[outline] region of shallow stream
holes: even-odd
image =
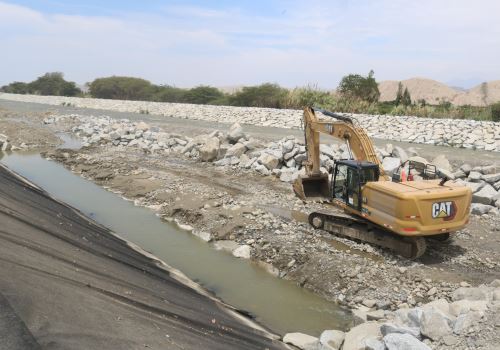
[[[14,153],[2,155],[0,151],[0,161],[13,170],[44,189],[53,196],[78,209],[99,223],[106,226],[124,238],[138,245],[180,271],[212,292],[224,301],[255,316],[256,320],[273,331],[281,334],[298,331],[318,336],[323,329],[344,329],[350,324],[351,318],[349,313],[334,303],[329,302],[289,281],[274,277],[250,261],[237,259],[225,252],[215,250],[208,244],[173,224],[164,221],[147,208],[134,206],[134,204],[69,171],[59,164],[42,158],[38,153]],[[65,143],[73,141],[62,137]]]

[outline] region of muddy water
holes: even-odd
[[[351,321],[349,314],[335,304],[328,302],[288,281],[277,279],[250,262],[236,259],[229,254],[215,250],[189,233],[181,230],[174,225],[163,221],[148,209],[136,206],[114,194],[72,173],[59,164],[44,159],[37,154],[24,154],[14,153],[3,157],[1,161],[12,169],[43,188],[54,196],[77,208],[96,221],[110,228],[124,238],[137,244],[179,270],[211,291],[226,302],[236,307],[249,312],[260,322],[274,331],[281,334],[296,331],[317,335],[324,329],[344,329]],[[64,142],[71,143],[72,139]]]

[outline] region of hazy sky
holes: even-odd
[[[187,87],[203,84],[219,86],[244,85],[274,82],[290,87],[312,83],[325,88],[334,88],[342,76],[349,73],[366,73],[373,68],[377,80],[401,80],[412,77],[427,77],[458,86],[469,87],[483,81],[500,79],[500,0],[319,0],[299,1],[261,0],[245,1],[213,0],[201,1],[119,0],[28,0],[20,1],[0,0],[0,85],[13,81],[30,81],[48,71],[64,71],[66,78],[81,84],[102,76],[117,75],[140,76],[157,83]]]

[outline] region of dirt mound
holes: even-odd
[[[434,80],[422,78],[413,78],[401,81],[403,87],[407,87],[411,95],[413,101],[424,100],[430,104],[437,104],[441,101],[448,101],[455,105],[464,105],[483,106],[500,101],[500,80],[483,83],[469,90],[461,90],[453,88]],[[399,81],[384,81],[379,83],[380,97],[380,101],[393,101],[396,97]]]

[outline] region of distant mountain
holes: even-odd
[[[423,78],[413,78],[401,81],[403,88],[407,86],[413,101],[424,100],[430,104],[437,104],[442,101],[448,101],[455,105],[462,105],[485,106],[500,101],[500,80],[485,82],[467,90],[463,89],[454,88],[434,80]],[[399,81],[384,81],[379,83],[380,97],[380,101],[393,101],[396,97]]]

